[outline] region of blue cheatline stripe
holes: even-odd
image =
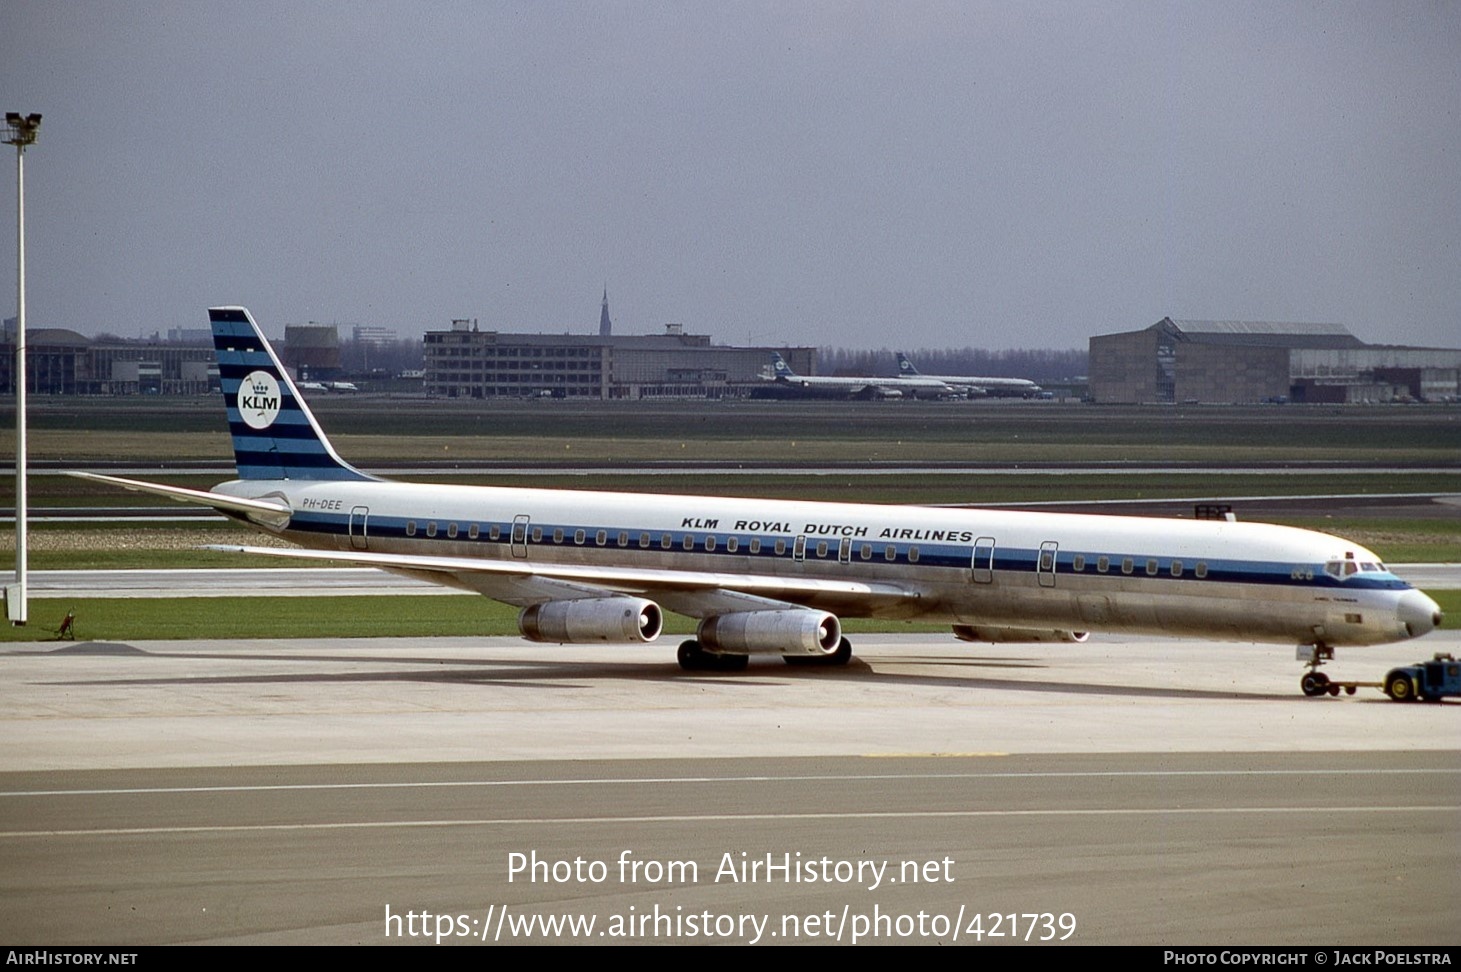
[[[534,521],[526,542],[529,547],[570,548],[627,554],[657,555],[667,553],[700,558],[792,560],[793,538],[782,535],[729,534],[625,527],[549,524]],[[1346,590],[1404,590],[1410,586],[1392,575],[1374,578],[1352,577],[1342,582],[1319,571],[1311,580],[1292,577],[1294,567],[1312,569],[1316,566],[1248,561],[1203,560],[1209,569],[1202,579],[1192,574],[1193,558],[1148,558],[1130,554],[1108,554],[1116,568],[1103,574],[1092,568],[1076,572],[1063,553],[1056,565],[1060,576],[1096,579],[1200,583],[1234,583]],[[506,521],[387,517],[373,514],[368,519],[368,535],[373,540],[390,539],[489,545],[504,549],[510,545],[512,522]],[[864,567],[889,566],[969,570],[971,547],[893,542],[897,558],[890,562],[883,557],[888,542],[854,540],[851,564]],[[293,516],[289,529],[322,536],[348,536],[349,515],[300,512]],[[1013,575],[1034,573],[1040,550],[1005,548],[995,561],[994,572]],[[828,556],[816,557],[811,543],[803,562],[809,565],[839,566],[836,545],[829,540]],[[1128,555],[1141,566],[1128,575],[1120,572],[1119,562]],[[1169,573],[1172,559],[1182,559],[1185,573],[1175,578]],[[1145,572],[1145,559],[1159,559],[1159,572],[1151,576]],[[718,544],[713,552],[704,550],[704,538],[714,535]],[[861,560],[860,544],[871,543],[873,557]],[[637,544],[640,532],[650,535],[650,545],[643,549]],[[602,528],[610,541],[601,546],[596,543],[596,532]],[[751,554],[748,545],[753,538],[761,540],[761,551]],[[731,537],[737,538],[739,549],[731,553],[724,546]],[[620,531],[629,534],[629,543],[621,548],[616,541]],[[427,526],[434,521],[438,527],[435,537],[427,537]],[[459,526],[455,539],[446,536],[450,523]],[[479,537],[471,538],[468,531],[474,522],[479,528]],[[784,553],[775,553],[775,541],[784,540]],[[574,540],[577,530],[583,530],[586,538],[581,544]],[[909,550],[917,547],[919,559],[910,563]],[[669,535],[672,546],[664,549],[661,538]],[[686,535],[695,545],[688,551],[683,546]],[[415,524],[415,534],[407,534],[407,522]],[[494,525],[500,533],[494,540],[489,533]],[[1089,564],[1099,555],[1084,552]],[[541,530],[541,540],[532,540],[532,533]],[[562,541],[552,538],[561,529]]]

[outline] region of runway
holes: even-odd
[[[509,639],[199,642],[11,646],[0,658],[0,930],[13,942],[429,943],[445,927],[448,941],[851,942],[956,943],[1009,943],[1011,913],[1018,933],[1078,943],[1447,944],[1461,896],[1461,703],[1397,705],[1371,689],[1353,697],[1303,699],[1291,648],[1094,638],[1088,645],[968,646],[935,636],[863,636],[847,669],[815,671],[758,660],[742,675],[681,674],[668,647],[547,647]],[[1388,666],[1461,647],[1461,635],[1443,630],[1410,645],[1340,651],[1332,677],[1378,680]],[[608,923],[647,916],[665,920],[619,938]],[[721,873],[728,857],[732,869],[760,862],[760,878],[739,881]],[[536,854],[542,870],[510,872]],[[623,855],[641,870],[619,876]],[[577,920],[545,932],[543,920]]]

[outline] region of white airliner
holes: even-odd
[[[900,378],[904,380],[935,380],[958,389],[963,389],[972,397],[986,395],[996,397],[1018,397],[1029,398],[1039,395],[1042,390],[1038,384],[1028,379],[972,376],[922,375],[902,351],[896,354]]]
[[[809,393],[854,398],[899,398],[906,394],[910,397],[937,398],[959,395],[958,391],[941,380],[925,377],[905,379],[901,378],[814,376],[799,375],[792,370],[778,352],[772,352],[771,378],[779,384],[800,389]]]
[[[696,637],[679,646],[683,668],[742,668],[750,655],[782,656],[790,662],[846,663],[852,653],[840,617],[914,619],[947,622],[960,640],[996,642],[1084,641],[1089,630],[1312,645],[1304,687],[1310,695],[1327,690],[1317,665],[1339,645],[1373,645],[1419,637],[1442,622],[1437,603],[1387,570],[1373,553],[1341,538],[1298,529],[1253,523],[1140,518],[386,482],[358,471],[337,455],[246,309],[219,306],[210,315],[239,478],[204,491],[85,473],[78,475],[213,508],[308,549],[225,548],[260,555],[330,559],[373,566],[475,592],[520,608],[519,628],[528,640],[559,643],[650,642],[662,632],[662,606],[699,620]]]

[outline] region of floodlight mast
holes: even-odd
[[[7,112],[5,117],[6,131],[5,143],[16,146],[17,153],[17,309],[15,346],[12,376],[16,397],[16,509],[16,582],[5,590],[6,616],[14,626],[27,624],[28,536],[26,406],[27,377],[26,356],[24,230],[24,151],[35,142],[42,115],[36,112],[23,116],[17,112]]]

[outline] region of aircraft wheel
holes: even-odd
[[[1399,702],[1414,701],[1414,693],[1412,684],[1408,676],[1402,673],[1392,673],[1387,679],[1385,685],[1386,694],[1393,700]]]
[[[1322,696],[1328,691],[1329,681],[1324,673],[1316,671],[1311,671],[1304,674],[1301,678],[1301,690],[1305,696],[1312,697]]]
[[[1345,690],[1346,694],[1351,696],[1356,695],[1357,687],[1352,685],[1350,686],[1346,686]]]
[[[698,641],[692,639],[681,643],[677,652],[677,659],[681,668],[686,671],[696,671],[703,670],[706,666],[706,653],[702,650]]]
[[[1330,684],[1327,690],[1329,695],[1333,697],[1338,697],[1342,688],[1338,685]]]
[[[798,666],[839,666],[848,664],[852,656],[852,648],[849,640],[844,637],[840,641],[838,648],[828,655],[791,655],[783,656],[783,660],[789,665]]]

